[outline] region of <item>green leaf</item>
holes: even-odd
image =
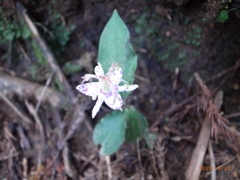
[[[131,143],[136,142],[137,139],[143,137],[143,136],[148,128],[148,124],[146,119],[144,115],[143,115],[139,112],[133,107],[127,108],[129,109],[124,110],[125,116],[126,114],[127,121],[126,138],[126,142]]]
[[[73,74],[82,70],[82,66],[76,62],[74,61],[75,62],[68,61],[70,62],[65,63],[63,67],[63,70],[65,74],[69,75]]]
[[[25,24],[24,24],[22,28],[22,35],[23,39],[28,39],[29,38],[31,34],[29,30]]]
[[[122,144],[125,138],[126,123],[125,118],[126,120],[125,114],[121,111],[115,111],[111,113],[102,118],[97,124],[94,129],[93,134],[93,140],[96,145],[101,144],[100,154],[104,155],[109,155],[117,151],[118,149]]]
[[[144,135],[144,138],[148,147],[148,148],[152,149],[154,145],[156,139],[156,135],[152,133],[148,132]]]
[[[224,9],[222,10],[221,10],[216,20],[217,22],[221,22],[222,23],[226,22],[229,16],[228,15],[228,11]]]
[[[118,63],[123,70],[123,76],[122,78],[130,84],[132,84],[134,80],[134,75],[137,65],[137,56],[131,44],[130,39],[130,34],[127,27],[123,21],[118,14],[117,10],[114,10],[113,14],[108,22],[105,27],[101,35],[100,39],[98,55],[98,59],[101,64],[103,68],[105,73],[107,73],[109,69],[113,62],[114,62]],[[128,95],[125,95],[125,99],[126,97]]]

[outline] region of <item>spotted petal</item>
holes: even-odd
[[[104,76],[104,72],[102,67],[100,63],[98,63],[98,64],[95,68],[94,70],[96,75],[99,76]]]
[[[81,93],[85,95],[94,97],[97,96],[98,92],[99,94],[98,90],[100,86],[99,82],[91,82],[89,83],[81,84],[76,87],[77,90],[81,92]]]
[[[126,84],[122,86],[118,86],[118,92],[125,92],[132,91],[138,88],[139,86],[135,84],[131,85],[126,85]]]
[[[104,101],[104,99],[100,98],[99,97],[92,111],[92,118],[94,118],[100,109],[101,106]]]
[[[110,80],[113,84],[117,85],[121,82],[122,78],[122,67],[121,69],[117,63],[113,63],[109,70],[107,74],[107,77],[108,75]]]
[[[113,94],[105,99],[105,103],[111,108],[115,110],[120,110],[118,109],[122,110],[122,98],[119,93],[115,92]]]

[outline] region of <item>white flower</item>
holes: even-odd
[[[87,74],[83,77],[83,82],[75,88],[79,91],[84,94],[88,96],[91,96],[94,101],[97,97],[98,98],[96,103],[92,111],[92,118],[94,118],[99,110],[103,102],[104,102],[111,108],[115,110],[122,110],[122,98],[119,93],[119,92],[123,92],[132,91],[139,87],[135,84],[131,85],[128,85],[128,83],[122,79],[122,70],[117,63],[113,63],[109,69],[108,73],[105,75],[101,65],[99,62],[95,69],[94,68],[95,74]],[[93,78],[98,79],[98,82],[91,82],[83,84],[86,81],[88,81]],[[127,83],[122,86],[118,86],[122,80],[125,83]]]

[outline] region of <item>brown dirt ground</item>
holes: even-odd
[[[137,144],[123,144],[117,153],[111,156],[113,179],[185,179],[185,175],[193,150],[196,145],[205,112],[198,111],[197,98],[185,105],[181,106],[179,110],[173,113],[163,116],[170,108],[182,102],[198,91],[198,86],[193,75],[197,71],[214,96],[218,89],[223,90],[224,95],[221,111],[226,115],[240,112],[240,70],[234,68],[221,75],[227,69],[234,66],[240,57],[240,41],[239,37],[240,29],[240,21],[236,17],[237,12],[233,10],[227,23],[217,23],[213,21],[218,4],[214,7],[214,1],[165,1],[161,0],[143,1],[119,1],[97,0],[67,1],[61,0],[57,2],[51,1],[36,1],[20,0],[36,23],[37,22],[48,28],[51,15],[50,9],[58,11],[62,18],[62,23],[73,24],[75,28],[66,46],[60,52],[57,46],[50,46],[52,51],[56,56],[61,67],[66,62],[78,59],[85,53],[92,53],[96,56],[100,35],[115,7],[129,28],[132,39],[132,43],[138,55],[139,64],[136,73],[135,83],[141,87],[131,94],[126,103],[132,105],[147,117],[150,128],[158,120],[158,126],[150,130],[158,137],[152,150],[148,149],[144,141]],[[50,108],[46,103],[42,103],[38,112],[46,134],[46,143],[43,148],[40,143],[39,127],[34,123],[29,128],[24,127],[16,113],[2,99],[0,109],[0,179],[22,179],[27,173],[28,179],[70,179],[67,167],[76,170],[78,179],[107,179],[107,168],[104,158],[100,157],[97,147],[92,142],[92,130],[97,121],[111,110],[104,105],[96,118],[92,121],[90,114],[94,103],[87,97],[75,92],[80,104],[84,104],[86,115],[84,121],[75,131],[74,135],[68,142],[70,160],[68,165],[63,159],[64,155],[59,150],[62,138],[70,129],[67,111]],[[218,139],[212,137],[216,166],[226,163],[230,170],[217,171],[217,179],[240,179],[239,141],[230,137],[224,132],[219,134]],[[9,56],[8,46],[1,45],[0,54],[0,66],[15,73],[19,77],[35,81],[44,85],[50,73],[49,69],[45,68],[40,69],[40,77],[33,79],[28,70],[29,64],[21,53],[19,43],[33,61],[29,65],[36,63],[28,45],[29,41],[19,40],[13,46],[11,53],[11,61],[7,61],[2,57]],[[91,73],[96,63],[96,58],[91,58],[85,64],[81,71],[66,77],[73,88],[81,81],[80,77],[87,73]],[[11,94],[7,97],[25,114],[34,122],[24,103],[26,99],[36,106],[37,100]],[[229,126],[240,131],[239,116],[229,118]],[[13,12],[17,11],[13,2],[1,3],[6,11]],[[211,179],[210,171],[202,171],[199,179]],[[208,150],[202,164],[209,167],[210,161]],[[50,45],[53,40],[40,29],[42,35]],[[179,69],[179,73],[175,73],[175,69]],[[214,78],[217,73],[219,77]]]

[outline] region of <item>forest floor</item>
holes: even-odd
[[[240,158],[239,154],[240,144],[240,69],[240,37],[239,3],[232,1],[209,0],[209,1],[188,0],[176,1],[172,0],[138,1],[129,0],[125,1],[92,0],[88,1],[62,0],[39,1],[31,0],[7,1],[0,0],[0,104],[0,179],[87,179],[109,179],[109,170],[104,157],[100,156],[98,147],[93,144],[92,136],[94,125],[111,110],[105,104],[100,110],[95,119],[91,119],[91,112],[95,102],[75,90],[76,86],[81,83],[83,74],[92,73],[96,65],[99,40],[102,31],[115,8],[130,30],[132,44],[138,56],[138,65],[134,83],[139,85],[138,89],[131,93],[126,103],[132,105],[147,118],[149,126],[149,131],[156,136],[152,149],[148,148],[143,140],[133,144],[124,143],[116,153],[110,156],[112,175],[112,179],[215,179],[236,179],[240,179]],[[40,33],[40,39],[44,39],[49,49],[42,50],[41,42],[31,34],[22,15],[26,13]],[[216,22],[217,15],[226,8],[229,13],[226,22]],[[54,65],[55,59],[60,68],[56,70]],[[128,67],[122,66],[123,70]]]

